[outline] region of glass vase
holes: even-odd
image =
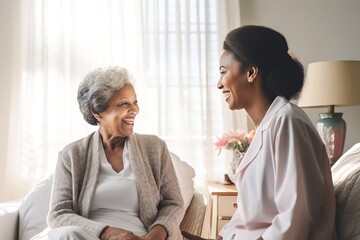
[[[244,153],[236,152],[233,155],[233,157],[228,169],[227,173],[229,180],[233,183],[237,182],[236,181],[236,175],[237,169],[244,155]]]

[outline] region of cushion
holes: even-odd
[[[53,177],[53,173],[50,176],[40,181],[30,192],[24,199],[19,209],[19,240],[27,240],[47,227],[46,219],[49,208],[50,197]],[[173,163],[179,183],[182,196],[184,200],[185,209],[187,209],[192,199],[194,192],[194,184],[193,179],[195,176],[195,172],[193,168],[173,153],[171,153]]]
[[[336,196],[336,228],[338,239],[360,239],[360,168],[360,143],[357,143],[342,156],[332,167],[332,173]]]
[[[19,209],[19,240],[28,240],[33,236],[40,232],[47,227],[46,219],[49,208],[49,206],[51,191],[53,175],[51,174],[50,176],[40,181],[29,193],[24,199]]]
[[[193,179],[195,176],[195,172],[193,168],[188,164],[184,161],[181,160],[176,154],[172,153],[171,152],[171,157],[179,183],[182,196],[183,196],[185,209],[187,209],[190,204],[194,194],[194,183]]]

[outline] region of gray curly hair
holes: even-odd
[[[98,68],[88,73],[80,84],[78,90],[77,100],[78,100],[80,110],[83,115],[83,117],[89,124],[93,125],[97,125],[98,123],[97,119],[94,117],[92,112],[96,113],[100,113],[106,110],[109,101],[114,95],[117,90],[119,90],[127,84],[133,84],[133,80],[131,74],[127,69],[117,66],[111,66],[113,67]]]

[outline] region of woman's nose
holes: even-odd
[[[222,80],[222,78],[220,78],[217,84],[217,88],[220,89],[224,88],[223,87]]]
[[[136,115],[139,113],[139,109],[138,105],[134,104],[133,103],[131,109],[130,107],[130,112]]]

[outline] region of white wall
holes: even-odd
[[[348,0],[344,1],[334,0],[300,0],[296,1],[282,0],[240,0],[241,18],[241,24],[249,24],[264,25],[275,29],[282,33],[287,38],[290,50],[294,53],[303,64],[306,70],[308,64],[312,62],[330,60],[360,60],[360,14],[358,13],[360,9],[360,1],[356,0]],[[347,134],[345,144],[345,150],[349,149],[351,146],[360,141],[360,106],[349,106],[347,107],[336,107],[335,112],[343,112],[343,117],[347,124]],[[319,119],[318,114],[322,112],[326,112],[327,108],[306,108],[305,111],[314,123]]]

